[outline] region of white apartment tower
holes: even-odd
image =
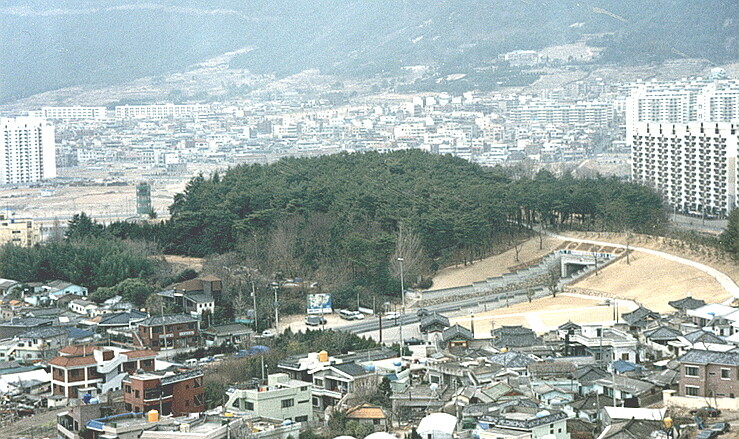
[[[54,131],[54,127],[43,119],[34,117],[19,117],[17,118],[0,118],[0,185],[7,184],[30,183],[56,177],[56,157]]]
[[[726,122],[653,123],[637,122],[634,127],[631,139],[632,151],[632,181],[654,187],[661,192],[668,203],[679,211],[693,214],[725,216],[737,206],[737,152],[739,140],[739,124]]]
[[[639,82],[628,85],[629,90],[626,102],[626,117],[627,143],[633,137],[636,124],[643,122],[649,122],[683,124],[696,121],[701,122],[739,122],[739,79],[694,79],[687,80],[664,82]]]

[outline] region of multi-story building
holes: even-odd
[[[632,181],[654,187],[664,195],[666,201],[676,209],[683,212],[695,214],[725,216],[736,206],[737,186],[737,151],[739,140],[738,124],[719,122],[691,122],[684,124],[652,123],[637,123],[631,140],[632,148]]]
[[[137,329],[138,340],[143,347],[151,348],[156,351],[170,349],[196,347],[200,345],[200,329],[199,320],[190,316],[182,314],[155,316],[139,322]]]
[[[59,350],[67,345],[68,339],[68,332],[64,328],[56,327],[42,327],[38,328],[34,328],[16,335],[12,338],[0,341],[0,360],[5,361],[9,361],[16,360],[28,363],[52,358],[56,356]]]
[[[679,358],[680,368],[678,396],[705,398],[735,398],[739,393],[739,353],[733,352],[722,352],[694,349],[689,351]]]
[[[227,404],[228,409],[260,416],[270,417],[298,422],[306,422],[313,418],[313,410],[311,402],[312,384],[301,380],[292,380],[286,373],[269,374],[267,385],[263,386],[258,384],[248,386],[234,390],[230,395]]]
[[[739,119],[739,80],[710,79],[702,79],[698,79],[664,82],[639,82],[628,85],[629,93],[625,103],[626,117],[627,143],[632,139],[637,124],[641,122],[684,124],[695,121],[708,122],[732,122]]]
[[[178,307],[184,312],[189,313],[194,316],[200,316],[204,313],[213,313],[215,309],[215,303],[220,300],[222,293],[222,283],[221,279],[211,276],[204,276],[174,284],[169,289],[156,293],[164,300]]]
[[[149,350],[124,351],[119,349],[85,345],[71,345],[60,350],[58,356],[50,361],[52,377],[52,393],[70,398],[79,398],[86,393],[100,394],[121,389],[123,380],[128,373],[132,373],[140,369],[144,371],[153,371],[156,352]]]
[[[73,120],[97,120],[106,119],[106,107],[69,106],[65,107],[43,107],[39,110],[30,111],[28,115],[47,119],[68,121]]]
[[[319,353],[311,353],[306,357],[289,357],[283,360],[278,364],[278,368],[285,372],[293,379],[312,383],[312,404],[315,409],[322,409],[336,405],[347,395],[363,389],[372,388],[377,385],[377,375],[373,372],[368,371],[361,365],[353,361],[346,361],[328,356],[327,352],[323,351]]]
[[[115,107],[115,117],[118,119],[129,119],[133,118],[150,119],[157,119],[186,117],[194,116],[200,114],[206,114],[211,112],[211,106],[203,104],[180,105],[170,104],[155,104],[151,105],[127,105]]]
[[[603,327],[599,325],[583,325],[579,332],[569,336],[570,345],[569,348],[573,355],[590,355],[597,361],[608,363],[619,360],[638,363],[639,359],[638,340],[627,333],[614,328]]]
[[[552,410],[544,411],[537,407],[515,406],[509,406],[496,412],[481,417],[478,422],[481,428],[477,430],[481,439],[496,439],[500,437],[513,438],[522,437],[564,439],[570,439],[570,435],[567,430],[567,422],[568,416],[565,412]]]
[[[31,183],[56,177],[56,157],[54,131],[54,127],[43,119],[31,117],[20,117],[16,118],[0,118],[0,184]]]
[[[205,389],[203,381],[203,372],[199,370],[176,370],[159,373],[149,372],[132,374],[123,380],[125,410],[130,412],[145,413],[151,410],[158,410],[161,415],[171,415],[178,416],[188,413],[199,413],[205,411]]]
[[[40,224],[36,223],[31,219],[23,219],[7,218],[4,214],[0,214],[0,245],[8,243],[24,247],[29,247],[33,246],[41,241],[41,228]]]
[[[587,102],[567,103],[545,100],[536,100],[513,109],[509,114],[509,122],[516,124],[525,124],[530,123],[585,126],[606,126],[613,116],[611,104],[600,102]]]

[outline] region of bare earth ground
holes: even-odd
[[[694,245],[685,244],[675,240],[667,239],[660,237],[652,237],[645,235],[633,235],[630,242],[631,245],[665,252],[701,263],[714,268],[722,272],[731,278],[736,282],[739,282],[739,265],[723,254],[716,249]],[[563,235],[584,239],[597,240],[622,244],[626,245],[626,234],[616,233],[575,232],[568,232]],[[680,270],[687,268],[687,267],[679,263]]]
[[[471,265],[465,266],[459,265],[445,268],[439,271],[433,279],[433,289],[438,289],[466,285],[491,277],[495,277],[512,271],[517,265],[535,260],[552,252],[560,245],[562,241],[549,237],[543,237],[543,250],[539,250],[539,238],[537,237],[525,242],[519,253],[520,262],[516,262],[514,249],[475,262]]]
[[[163,255],[164,259],[171,264],[180,266],[184,269],[191,269],[199,272],[202,270],[205,259],[201,258],[180,256],[181,255]]]
[[[505,325],[521,325],[529,327],[538,332],[546,332],[570,320],[580,324],[589,323],[612,322],[614,309],[610,306],[600,305],[604,302],[604,298],[565,293],[561,293],[554,297],[548,297],[518,304],[486,312],[478,313],[473,316],[467,316],[449,319],[451,324],[457,323],[471,329],[471,321],[474,320],[476,336],[488,337],[491,329]],[[637,307],[630,301],[619,301],[619,313],[631,311]]]
[[[624,257],[600,271],[598,276],[592,275],[574,285],[574,289],[592,290],[625,299],[631,299],[657,312],[671,312],[675,310],[668,305],[669,301],[681,299],[688,295],[712,303],[721,302],[731,297],[714,278],[699,270],[652,255],[634,251],[631,256],[631,264],[629,265]]]
[[[549,297],[474,315],[475,330],[479,335],[488,334],[493,325],[524,325],[541,333],[570,320],[578,323],[613,322],[613,307],[598,305],[604,301],[604,297],[619,297],[619,314],[632,310],[639,304],[659,312],[673,311],[667,302],[685,297],[689,294],[710,303],[721,302],[731,297],[714,278],[697,269],[656,256],[633,251],[629,264],[623,258],[582,280],[569,288],[573,292],[586,292],[594,296],[575,294],[560,294],[555,298]],[[739,266],[711,249],[703,249],[665,239],[635,235],[630,240],[631,245],[659,250],[699,262],[722,271],[735,280],[739,280]],[[470,267],[461,267],[442,270],[439,275],[446,286],[463,285],[508,271],[506,267],[510,265],[513,257],[511,251],[481,261]],[[624,234],[598,233],[568,233],[566,236],[625,244],[627,239]],[[526,243],[524,260],[542,256],[538,249],[538,240],[534,239]],[[463,316],[451,320],[469,328],[472,316]],[[551,251],[562,242],[550,237],[546,244]]]

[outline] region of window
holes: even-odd
[[[693,386],[685,386],[685,392],[687,396],[699,396],[699,387]]]
[[[135,398],[139,398],[140,396],[140,392],[139,390],[135,390],[134,393]]]
[[[694,366],[685,366],[685,376],[692,377],[698,377],[699,375],[699,371],[698,367]]]
[[[621,358],[621,359],[625,361],[629,361],[629,353],[622,353]]]
[[[313,401],[312,405],[315,407],[320,407],[320,398],[316,397],[313,397],[312,400]]]
[[[300,389],[300,391],[306,391],[308,390],[308,386],[301,386]]]
[[[318,387],[323,387],[324,385],[324,380],[319,378],[315,378],[314,381],[314,385]]]
[[[295,403],[294,404],[294,399],[285,399],[281,401],[281,406],[282,408],[286,408],[293,407]]]
[[[125,385],[125,392],[127,393],[131,393],[132,390],[130,385]]]
[[[254,402],[244,401],[244,406],[245,410],[253,411],[254,409]]]
[[[721,371],[721,379],[730,379],[730,369],[724,368],[722,368]]]
[[[295,417],[295,421],[298,422],[307,422],[308,420],[308,416],[303,415],[305,416],[299,416]]]

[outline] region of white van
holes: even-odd
[[[359,320],[364,319],[364,315],[357,311],[345,310],[341,310],[340,312],[339,310],[339,315],[342,319],[349,320]]]

